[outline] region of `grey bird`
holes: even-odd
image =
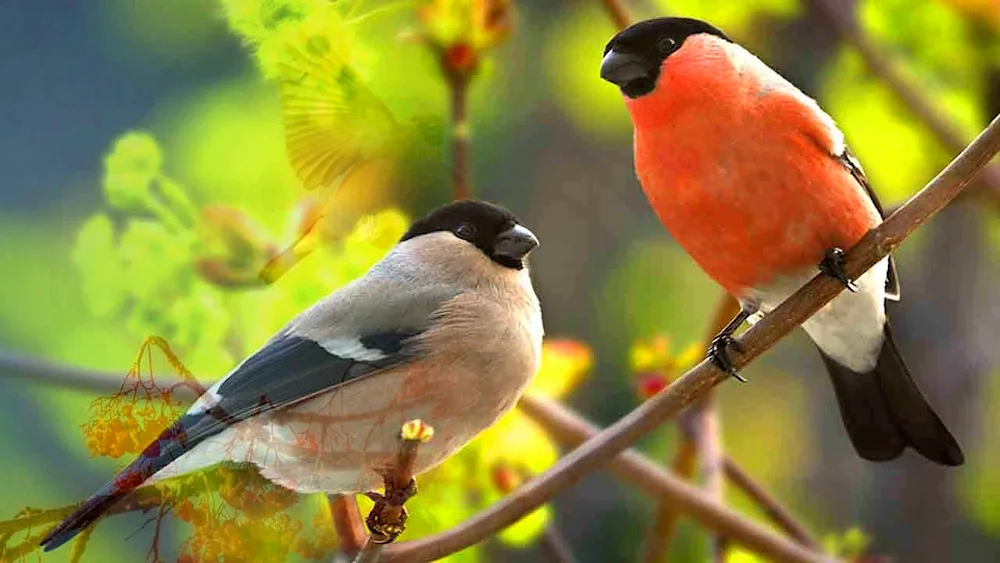
[[[303,311],[217,383],[136,458],[41,541],[47,552],[67,542],[136,488],[224,462],[252,463],[272,482],[300,492],[351,493],[372,490],[382,485],[382,473],[394,464],[402,423],[421,418],[435,429],[434,439],[420,448],[413,470],[416,475],[440,464],[513,407],[539,366],[543,331],[540,307],[529,276],[525,258],[538,244],[537,238],[506,209],[486,202],[464,201],[443,206],[413,223],[399,242],[366,274]]]

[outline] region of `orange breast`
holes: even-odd
[[[663,224],[700,266],[729,292],[739,297],[747,288],[762,287],[780,275],[796,273],[819,264],[825,249],[834,246],[849,248],[880,220],[876,210],[849,171],[829,151],[829,134],[806,106],[801,106],[793,95],[774,89],[777,83],[749,80],[743,75],[740,89],[716,68],[701,83],[678,80],[669,62],[656,93],[629,102],[635,125],[635,162],[637,174],[650,203]]]

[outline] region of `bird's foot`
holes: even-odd
[[[389,510],[387,505],[376,503],[366,519],[366,524],[371,534],[371,542],[378,544],[387,544],[392,542],[405,531],[405,525],[408,515],[405,507],[399,506]]]
[[[742,346],[734,339],[732,335],[724,331],[715,337],[712,341],[708,351],[708,357],[719,369],[741,382],[745,383],[747,380],[740,375],[733,364],[729,354],[729,347],[741,354],[745,352]]]
[[[858,289],[854,282],[847,276],[844,266],[845,264],[845,253],[840,247],[834,247],[826,250],[823,260],[819,264],[819,269],[822,273],[839,281],[851,292],[856,292]]]

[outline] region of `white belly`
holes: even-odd
[[[883,329],[886,319],[884,305],[888,262],[884,259],[855,281],[858,292],[843,291],[802,325],[808,334],[825,353],[841,364],[859,373],[867,373],[875,367],[883,340]],[[815,268],[795,276],[786,277],[763,288],[758,288],[741,297],[741,301],[759,306],[762,314],[770,312],[818,273]],[[761,318],[757,316],[751,318],[751,323]]]

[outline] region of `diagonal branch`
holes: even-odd
[[[470,546],[508,526],[609,461],[636,441],[728,377],[707,361],[703,361],[664,391],[643,404],[563,458],[547,472],[524,485],[518,493],[506,497],[484,512],[440,534],[397,545],[387,551],[387,560],[397,562],[431,560]],[[943,171],[923,189],[876,228],[870,231],[846,254],[845,271],[849,277],[856,278],[887,256],[908,236],[959,194],[1000,148],[1000,118],[995,118],[986,129]],[[772,346],[836,296],[844,287],[831,277],[817,276],[767,316],[744,333],[738,340],[745,352],[734,359],[735,368],[742,368]],[[813,561],[816,555],[794,544],[766,535],[746,535],[727,520],[717,531],[759,553],[780,561]]]
[[[631,24],[631,19],[621,0],[602,0],[602,4],[607,12],[609,17],[613,23],[619,30],[623,30]]]
[[[723,457],[723,469],[728,479],[748,497],[756,503],[759,508],[763,510],[767,517],[771,520],[788,535],[801,545],[816,550],[820,550],[821,546],[818,540],[811,535],[784,506],[770,496],[764,488],[752,478],[731,458]]]
[[[482,513],[441,534],[393,546],[384,553],[389,561],[421,561],[443,556],[474,544],[516,521],[583,477],[610,461],[632,443],[728,377],[704,361],[668,388],[563,458],[551,469]],[[862,239],[846,256],[845,269],[848,276],[855,278],[892,252],[908,236],[959,194],[976,174],[1000,149],[1000,118],[996,119],[944,170],[923,189]],[[817,557],[813,553],[767,533],[725,508],[704,500],[703,495],[650,462],[629,452],[620,457],[631,458],[632,478],[663,495],[674,495],[685,508],[685,512],[700,521],[711,521],[714,530],[761,554],[780,561],[813,561]],[[775,310],[748,330],[738,339],[746,353],[733,358],[737,368],[745,366],[836,296],[844,287],[828,277],[817,276]],[[49,382],[65,380],[78,388],[107,390],[112,383],[90,371],[59,368],[7,354],[0,354],[0,368],[11,366],[22,375],[27,371],[38,379],[56,370],[58,377],[47,378]]]

